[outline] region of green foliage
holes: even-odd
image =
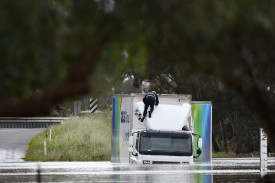
[[[247,109],[243,100],[236,92],[220,81],[213,77],[210,77],[199,73],[193,74],[189,73],[188,69],[180,66],[176,67],[171,66],[163,68],[159,67],[161,73],[158,73],[155,77],[150,80],[152,89],[158,91],[158,93],[176,93],[180,94],[183,93],[192,94],[192,101],[212,101],[213,109],[213,138],[217,144],[216,151],[228,150],[237,153],[241,152],[245,153],[258,151],[259,147],[259,139],[258,125],[252,115]],[[224,124],[224,130],[221,129],[221,120]],[[223,145],[223,137],[228,144]]]
[[[273,76],[275,70],[271,67],[273,54],[272,49],[274,34],[274,21],[273,2],[269,1],[260,4],[256,1],[228,2],[216,2],[198,1],[194,2],[172,1],[129,1],[117,2],[107,11],[107,1],[76,1],[72,0],[64,1],[21,1],[17,3],[5,0],[1,2],[0,10],[1,14],[0,43],[1,62],[0,75],[3,79],[2,83],[1,98],[7,98],[27,96],[35,91],[39,91],[54,86],[68,75],[78,58],[81,50],[87,42],[94,43],[96,35],[112,33],[112,38],[96,60],[90,60],[97,63],[91,82],[95,79],[100,82],[109,83],[109,88],[116,86],[124,75],[131,73],[142,79],[148,77],[153,77],[157,72],[165,73],[166,68],[172,67],[177,68],[180,72],[184,71],[187,76],[199,72],[210,73],[221,79],[226,79],[227,75],[239,75],[246,71],[246,67],[252,68],[258,79],[265,87],[269,85],[273,88],[274,81]],[[92,89],[100,93],[100,83]],[[241,60],[246,60],[248,65],[242,66]],[[271,54],[263,54],[263,50]],[[98,46],[94,44],[91,49]]]
[[[221,132],[219,132],[219,119],[227,123],[225,127],[228,134],[229,145],[233,148],[233,137],[246,135],[246,138],[238,138],[238,142],[242,151],[253,151],[257,149],[256,120],[268,130],[269,124],[274,124],[274,113],[275,54],[273,50],[275,46],[275,3],[271,0],[260,2],[256,0],[228,1],[209,1],[203,0],[186,2],[181,0],[162,1],[134,0],[115,1],[111,6],[109,1],[75,0],[48,1],[38,0],[16,2],[11,0],[2,0],[0,4],[0,49],[1,61],[0,74],[1,82],[0,99],[16,99],[31,96],[35,93],[43,93],[60,84],[63,80],[74,81],[88,80],[83,71],[89,71],[89,82],[93,93],[98,95],[104,92],[104,98],[112,94],[112,89],[118,86],[126,75],[135,75],[134,85],[139,86],[142,80],[147,79],[154,82],[156,90],[161,93],[191,93],[195,100],[213,100],[213,128],[216,134],[221,140]],[[77,63],[82,63],[83,57],[88,59],[87,68],[78,70]],[[71,97],[75,92],[58,97],[54,102],[67,97]],[[249,148],[243,145],[250,139],[254,139]],[[239,92],[243,96],[238,96],[230,87]],[[252,112],[243,107],[246,103]],[[215,118],[220,115],[220,119]]]
[[[33,138],[28,145],[28,149],[25,160],[28,161],[109,161],[111,156],[111,113],[109,112],[107,113],[100,113],[85,115],[81,117],[76,117],[66,121],[65,123],[57,126],[53,126],[48,128],[42,133]],[[44,155],[44,141],[48,142],[47,143],[47,156]],[[53,141],[49,142],[49,129],[52,129],[52,140]]]
[[[0,94],[1,98],[19,97],[28,95],[32,92],[52,86],[61,80],[66,73],[68,60],[64,60],[62,55],[64,47],[62,40],[65,36],[64,29],[66,29],[64,22],[64,12],[56,7],[49,1],[22,1],[18,2],[8,1],[1,1],[0,10],[1,14],[0,19],[1,24],[0,29],[0,34],[1,40],[0,47],[1,61],[0,76],[2,79],[2,89]]]
[[[227,153],[223,152],[213,152],[212,154],[212,158],[228,158],[229,157]]]

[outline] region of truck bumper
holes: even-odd
[[[193,163],[193,156],[168,156],[150,155],[139,155],[136,157],[131,158],[131,163],[138,164],[178,164],[189,163]]]

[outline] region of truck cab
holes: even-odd
[[[151,164],[172,163],[178,164],[187,163],[193,163],[193,144],[194,138],[193,140],[194,135],[189,131],[168,131],[146,130],[142,130],[133,133],[133,136],[130,136],[129,141],[129,146],[128,150],[131,154],[130,159],[130,163],[135,164]],[[198,148],[201,148],[202,144],[201,138],[197,138]],[[199,151],[197,155],[198,156],[200,155],[201,151]]]

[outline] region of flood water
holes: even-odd
[[[41,173],[41,181],[44,182],[137,182],[135,183],[144,182],[160,183],[165,182],[201,182],[205,183],[218,182],[256,182],[261,176],[259,168],[259,158],[243,158],[241,159],[213,159],[212,162],[176,165],[172,164],[146,165],[113,164],[109,162],[20,162],[0,163],[0,182],[37,182],[38,179],[37,172],[38,167],[40,167]],[[275,173],[275,158],[268,158],[268,174]]]

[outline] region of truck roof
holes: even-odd
[[[185,104],[179,106],[175,105],[171,105],[159,104],[157,107],[156,105],[151,117],[150,119],[148,116],[145,118],[146,128],[148,130],[160,130],[173,131],[177,131],[182,130],[183,127],[186,126],[190,129],[188,121],[191,120],[192,116],[191,108],[190,104],[186,103],[183,103]],[[143,102],[137,102],[135,106],[136,110],[143,114],[144,106]]]
[[[142,132],[141,130],[141,135],[147,135],[152,136],[156,135],[157,136],[159,135],[163,136],[178,137],[190,137],[191,135],[192,134],[188,131],[165,131],[149,130],[143,130]]]

